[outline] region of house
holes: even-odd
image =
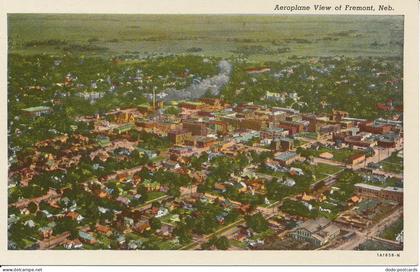
[[[74,239],[76,240],[69,241],[64,244],[64,247],[67,249],[79,249],[83,247],[83,243],[78,239]]]
[[[294,239],[303,241],[307,241],[317,247],[322,246],[329,242],[339,235],[340,229],[329,220],[325,218],[321,217],[322,218],[312,219],[306,221],[300,225],[293,231],[291,235]]]
[[[167,168],[168,169],[176,169],[180,168],[180,165],[176,162],[169,160],[163,162],[163,166]]]
[[[90,234],[86,232],[82,231],[78,231],[80,232],[78,233],[80,238],[82,242],[90,244],[94,244],[96,243],[96,239]]]
[[[223,183],[216,182],[214,185],[214,189],[224,192],[226,189],[226,185]]]
[[[104,234],[108,236],[111,234],[112,234],[112,230],[109,227],[98,224],[96,226],[96,230],[100,233]]]
[[[116,202],[117,201],[127,206],[128,204],[129,206],[130,201],[127,197],[119,196],[116,198]]]
[[[140,155],[148,155],[146,156],[150,159],[154,159],[153,158],[157,157],[157,153],[154,151],[149,150],[147,149],[141,148],[137,148],[138,151]]]
[[[84,217],[78,213],[73,211],[68,213],[65,215],[73,220],[77,220],[79,222],[84,219]]]
[[[154,216],[157,218],[162,217],[168,214],[169,214],[169,212],[167,208],[161,207],[158,210],[156,215]]]
[[[33,220],[28,220],[24,222],[24,225],[30,228],[34,228],[35,226],[35,224]]]
[[[296,183],[293,179],[289,178],[286,178],[283,182],[283,184],[289,187],[293,187]]]
[[[298,175],[296,176],[303,176],[304,174],[303,170],[300,168],[291,167],[289,171],[290,175],[294,176]]]
[[[143,232],[151,229],[150,225],[148,220],[144,219],[141,220],[140,220],[135,224],[134,229],[134,230],[140,233],[144,233]]]
[[[157,231],[162,235],[165,236],[170,236],[172,233],[174,229],[174,226],[167,224],[162,224],[161,228]]]

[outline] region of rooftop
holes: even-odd
[[[354,185],[356,186],[354,187],[364,188],[366,189],[379,191],[382,190],[382,187],[380,187],[376,186],[363,183],[358,183]]]
[[[284,152],[279,154],[278,153],[275,157],[275,159],[280,160],[281,160],[285,161],[295,157],[299,155],[298,154],[294,152]]]

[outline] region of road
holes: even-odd
[[[189,244],[179,249],[184,250],[199,249],[200,245],[208,241],[212,236],[216,235],[225,236],[229,237],[237,231],[237,226],[238,226],[246,221],[242,218],[212,233],[199,238],[195,240]],[[269,219],[279,212],[277,208],[283,202],[277,201],[265,207],[258,207],[254,213],[261,212],[265,219]]]
[[[341,244],[334,248],[329,248],[329,250],[333,249],[338,250],[352,250],[367,240],[378,235],[386,226],[395,221],[402,216],[403,212],[403,207],[401,206],[389,215],[381,220],[381,221],[373,225],[362,232],[358,231],[355,231],[355,236],[353,236],[350,240],[346,242]],[[350,231],[354,231],[353,229],[347,229]]]

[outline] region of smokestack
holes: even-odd
[[[156,110],[156,94],[154,88],[153,91],[153,110]]]

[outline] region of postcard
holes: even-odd
[[[2,90],[3,112],[1,172],[4,176],[2,194],[0,264],[119,265],[181,264],[188,265],[315,265],[413,265],[418,263],[418,9],[415,0],[408,3],[367,1],[362,4],[354,1],[222,1],[177,1],[125,1],[118,3],[105,1],[23,1],[6,4],[2,16]]]

